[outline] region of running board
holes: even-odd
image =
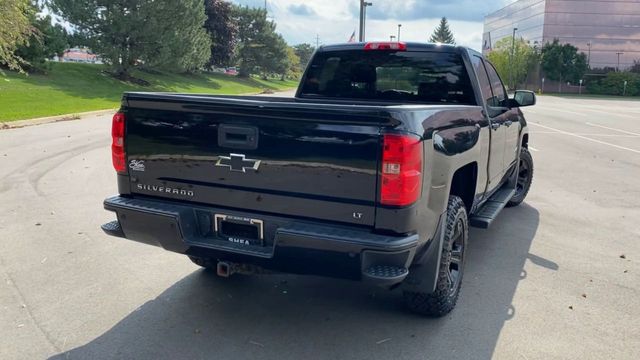
[[[503,188],[495,193],[483,206],[479,211],[470,217],[470,222],[471,226],[484,229],[489,228],[493,222],[504,208],[508,202],[512,199],[515,194],[515,189]]]

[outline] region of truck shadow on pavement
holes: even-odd
[[[539,212],[526,204],[519,207],[505,210],[489,231],[472,229],[467,264],[461,299],[453,313],[442,319],[422,318],[403,310],[400,292],[368,287],[359,283],[289,275],[219,278],[209,271],[198,270],[173,285],[155,299],[144,304],[102,335],[85,345],[53,357],[52,359],[169,359],[196,358],[219,359],[399,359],[433,358],[488,359],[492,356],[502,329],[506,322],[519,315],[512,301],[519,283],[526,280],[525,264],[544,267],[546,271],[558,270],[558,264],[530,253],[530,248],[539,224]]]

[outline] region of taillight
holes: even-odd
[[[421,194],[422,182],[422,173],[423,153],[422,142],[417,136],[405,134],[385,134],[383,137],[383,149],[382,160],[380,201],[382,205],[397,206],[407,206],[416,202],[419,198]]]
[[[112,160],[114,168],[118,173],[125,173],[127,169],[126,166],[125,139],[125,117],[124,113],[118,112],[113,116],[112,125]]]
[[[402,51],[406,51],[407,47],[406,43],[400,42],[370,42],[365,44],[364,50],[381,50]]]

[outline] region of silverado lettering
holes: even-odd
[[[138,190],[143,190],[155,192],[166,193],[177,195],[193,197],[195,195],[193,191],[189,191],[180,189],[173,188],[161,186],[138,184],[137,186]]]
[[[121,110],[114,115],[112,156],[120,193],[103,201],[105,209],[116,212],[118,220],[102,226],[106,233],[188,255],[193,262],[226,277],[237,271],[271,270],[351,279],[400,290],[409,309],[423,315],[442,316],[452,311],[457,301],[462,283],[470,225],[487,229],[505,207],[522,204],[530,188],[534,167],[528,148],[529,130],[520,108],[537,102],[533,91],[516,91],[510,98],[494,67],[479,53],[463,47],[431,44],[387,42],[339,44],[319,47],[305,71],[295,98],[244,96],[223,96],[133,92],[124,93]],[[127,168],[128,159],[157,158],[142,171]]]

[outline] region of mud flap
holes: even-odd
[[[409,274],[401,285],[401,289],[405,291],[425,293],[431,293],[435,291],[438,276],[446,226],[442,223],[446,218],[446,213],[441,215],[438,222],[438,226],[432,240],[425,251],[422,254],[418,253],[414,263],[409,270]]]

